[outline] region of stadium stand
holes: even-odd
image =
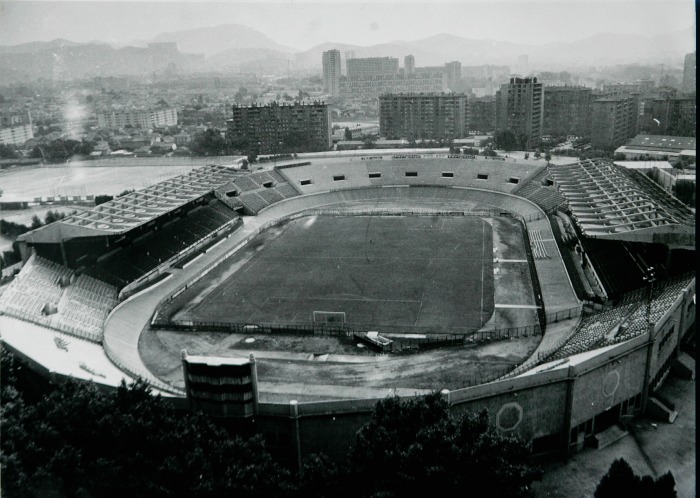
[[[273,204],[282,200],[284,200],[284,196],[280,194],[277,190],[273,188],[262,190],[258,192],[258,195],[263,198],[268,205]]]
[[[233,179],[233,182],[242,192],[256,190],[262,187],[252,179],[250,175],[240,175]]]
[[[579,230],[586,236],[623,240],[634,240],[648,242],[664,242],[694,249],[694,213],[662,188],[638,171],[619,167],[605,160],[597,159],[581,161],[567,165],[549,165],[549,170],[557,188],[566,200]]]
[[[140,278],[168,260],[217,231],[232,223],[238,218],[237,214],[218,201],[214,201],[207,206],[192,210],[187,216],[170,223],[141,240],[98,263],[87,271],[88,275],[104,281],[116,287],[121,288]]]
[[[564,241],[564,234],[562,234],[561,229],[556,216],[549,214],[550,225],[556,242],[559,247],[563,262],[571,280],[572,285],[577,296],[581,300],[593,297],[586,292],[586,288],[581,279],[581,277],[569,249],[571,242]]]
[[[614,298],[644,285],[644,269],[640,267],[633,253],[634,249],[630,250],[630,244],[619,241],[597,239],[585,237],[580,237],[580,242],[585,254],[595,269],[609,297]]]
[[[117,303],[117,289],[103,282],[83,275],[70,283],[71,270],[34,254],[26,263],[20,277],[13,281],[0,302],[0,312],[10,316],[60,330],[75,336],[99,342],[103,325],[108,313]]]
[[[261,210],[269,205],[267,201],[256,192],[247,192],[242,194],[239,198],[245,207],[247,212],[250,214],[257,214]]]
[[[561,347],[545,360],[548,361],[565,358],[597,347],[601,347],[607,336],[615,327],[623,323],[625,319],[638,309],[639,303],[633,303],[624,305],[605,311],[584,317],[574,333],[571,336]]]
[[[694,277],[693,275],[685,275],[660,283],[655,290],[651,305],[651,312],[649,316],[651,322],[656,323],[665,315]],[[622,327],[615,336],[606,338],[605,345],[617,343],[637,336],[645,332],[647,327],[647,307],[648,297],[639,302],[642,304],[636,309],[635,313],[630,316],[626,327]]]
[[[303,193],[308,193],[370,186],[409,185],[452,186],[478,188],[501,192],[512,192],[519,184],[521,179],[533,174],[533,169],[524,169],[522,164],[481,159],[442,159],[438,162],[427,157],[421,160],[380,156],[384,159],[316,164],[279,170],[281,174],[293,185]],[[527,166],[538,170],[544,166],[533,167]]]

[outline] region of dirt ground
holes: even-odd
[[[696,476],[695,381],[685,380],[669,375],[659,392],[675,404],[679,415],[673,424],[666,423],[646,417],[632,421],[630,434],[617,442],[601,450],[587,449],[575,455],[567,462],[546,465],[544,478],[533,486],[536,497],[567,498],[588,498],[593,496],[596,486],[614,460],[622,457],[628,462],[637,475],[651,475],[656,478],[670,470],[676,482],[676,490],[678,498],[690,498],[696,496]]]

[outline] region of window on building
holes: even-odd
[[[379,172],[370,172],[369,174],[369,178],[381,178],[381,173]]]
[[[418,175],[418,173],[416,172],[411,172],[407,171],[406,173],[405,171],[405,176],[408,177],[417,177]]]
[[[346,180],[346,179],[345,175],[334,175],[333,177],[333,181],[342,181]]]
[[[442,172],[442,177],[445,178],[452,178],[454,177],[454,173],[452,172]]]
[[[520,178],[516,177],[510,177],[508,181],[508,183],[514,184],[518,184],[520,180]]]
[[[313,181],[310,179],[302,179],[304,180],[300,180],[300,184],[303,186],[305,185],[309,185],[313,184]]]
[[[480,180],[488,180],[489,176],[488,174],[483,174],[479,173],[481,174],[477,174],[477,179]]]

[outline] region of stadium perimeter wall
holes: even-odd
[[[694,280],[677,299],[674,305],[658,323],[651,325],[645,334],[620,344],[606,347],[542,365],[518,377],[442,393],[447,398],[452,416],[459,416],[467,411],[488,410],[490,421],[504,433],[514,435],[529,443],[536,454],[555,454],[567,456],[581,449],[588,438],[627,417],[644,412],[649,398],[669,371],[670,361],[679,354],[682,338],[694,322],[695,308],[693,301],[695,286]],[[322,452],[341,461],[346,456],[348,447],[353,444],[356,431],[369,421],[377,399],[290,403],[260,403],[255,425],[269,436],[273,433],[277,450],[286,451],[290,458],[300,461],[312,454]]]

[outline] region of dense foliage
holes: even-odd
[[[618,498],[622,496],[633,496],[637,498],[674,498],[678,495],[675,490],[675,480],[670,471],[655,480],[649,475],[641,477],[636,476],[628,463],[621,458],[614,461],[607,472],[603,477],[597,487],[594,494],[594,498]]]
[[[143,382],[120,386],[116,391],[101,391],[93,384],[70,382],[32,399],[24,395],[17,366],[12,357],[3,350],[0,421],[3,429],[0,459],[4,497],[75,496],[94,497],[216,497],[223,496],[250,497],[397,497],[436,493],[440,496],[463,495],[467,489],[469,496],[529,496],[528,487],[541,473],[530,465],[527,448],[515,439],[503,436],[489,427],[486,413],[451,418],[446,401],[437,393],[405,402],[393,397],[378,403],[370,422],[358,431],[355,445],[342,466],[321,455],[306,456],[303,472],[295,474],[273,461],[260,436],[242,440],[202,413],[176,412],[162,397],[154,396]]]
[[[371,421],[358,432],[355,446],[351,453],[351,488],[354,496],[379,496],[390,497],[413,496],[451,496],[467,494],[472,497],[506,496],[510,497],[529,496],[529,485],[541,476],[541,471],[531,465],[528,449],[517,439],[501,435],[489,425],[487,413],[466,414],[459,418],[450,417],[447,403],[438,392],[424,397],[408,401],[390,398],[378,403]]]

